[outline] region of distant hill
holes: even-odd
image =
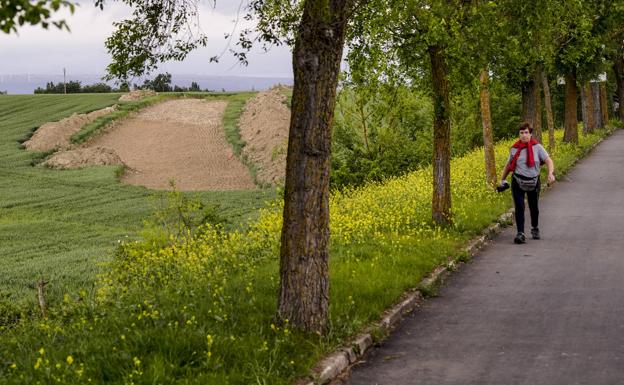
[[[293,85],[293,79],[286,77],[255,77],[233,76],[218,76],[196,75],[189,74],[181,75],[172,74],[172,85],[177,85],[183,87],[189,87],[192,82],[197,82],[202,89],[208,89],[216,91],[236,91],[265,90],[276,84]],[[63,81],[63,76],[54,74],[43,75],[39,74],[35,75],[23,74],[0,74],[0,91],[8,91],[9,94],[32,94],[37,87],[45,88],[46,82],[53,82],[57,83]],[[84,85],[101,82],[102,75],[94,74],[81,74],[79,75],[67,75],[67,81],[74,80],[80,81]],[[144,79],[136,79],[130,83],[142,84]],[[111,81],[109,84],[114,85]]]

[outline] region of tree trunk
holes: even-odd
[[[531,80],[527,81],[522,84],[522,121],[530,124],[532,128],[535,128],[536,104],[537,97],[536,99],[537,90],[534,77]]]
[[[547,122],[549,143],[548,147],[550,153],[555,149],[554,126],[554,122],[552,108],[550,89],[547,76],[545,72],[543,72],[541,77],[544,94],[544,100]]]
[[[358,111],[360,118],[362,126],[364,143],[365,147],[365,151],[367,156],[370,155],[370,152],[368,139],[367,116],[364,110],[364,106],[365,102],[362,98],[358,98],[356,102],[357,103]]]
[[[594,115],[594,108],[593,99],[591,91],[591,82],[586,82],[581,88],[581,103],[582,117],[584,124],[583,133],[589,133],[593,132],[595,128]]]
[[[564,115],[564,136],[563,141],[571,143],[578,144],[578,130],[577,101],[576,69],[574,69],[565,75],[565,103],[564,107],[565,111]]]
[[[523,104],[522,120],[530,124],[533,129],[533,137],[537,140],[541,142],[541,128],[540,95],[540,91],[539,86],[541,69],[538,67],[533,74],[531,80],[524,82],[522,86],[522,106]]]
[[[615,75],[617,88],[618,108],[618,117],[620,121],[624,121],[624,57],[619,57],[621,58],[616,59],[613,67]]]
[[[580,89],[581,93],[581,115],[583,123],[583,133],[587,133],[589,128],[588,125],[589,125],[587,113],[588,111],[587,96],[587,92],[586,88],[588,84],[589,83],[581,85]]]
[[[533,124],[533,136],[538,142],[542,143],[542,124],[541,101],[541,94],[540,90],[541,78],[541,66],[535,71],[534,78],[534,85],[535,89],[534,93],[535,101],[535,112]]]
[[[348,16],[353,0],[306,0],[304,6],[303,14],[296,39],[293,56],[294,84],[285,181],[283,221],[280,256],[280,289],[278,301],[278,318],[304,331],[321,333],[325,330],[328,317],[329,297],[328,250],[329,234],[329,183],[332,128],[337,86]]]
[[[448,71],[445,59],[444,47],[440,45],[434,45],[427,47],[431,63],[433,94],[434,117],[433,144],[434,148],[433,159],[433,182],[432,215],[433,220],[436,224],[445,226],[452,224],[451,212],[450,169],[450,114],[449,91]]]
[[[600,128],[604,127],[604,123],[602,120],[601,106],[600,97],[600,90],[599,85],[596,81],[591,83],[591,92],[590,96],[592,97],[593,109],[594,128]]]
[[[606,82],[601,82],[599,86],[600,90],[600,107],[602,115],[602,117],[603,127],[607,125],[609,119],[608,110],[607,93]]]
[[[495,161],[494,144],[491,120],[489,84],[488,86],[489,76],[487,68],[482,70],[480,77],[480,100],[481,116],[483,131],[483,137],[485,161],[485,166],[486,180],[488,184],[493,187],[497,185],[497,179]]]

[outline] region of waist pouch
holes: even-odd
[[[537,187],[539,180],[539,175],[534,177],[528,177],[520,175],[514,173],[513,176],[519,187],[524,191],[530,192],[531,191],[535,191]]]

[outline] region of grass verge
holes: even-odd
[[[219,226],[204,226],[193,235],[150,232],[139,242],[124,242],[94,290],[85,290],[50,304],[49,318],[39,319],[34,308],[29,316],[5,311],[7,321],[0,334],[0,375],[8,384],[29,382],[106,383],[288,384],[309,371],[319,358],[374,321],[408,289],[416,286],[426,274],[449,257],[458,256],[468,240],[481,231],[512,204],[508,195],[493,193],[482,181],[482,150],[476,150],[451,162],[455,226],[442,230],[430,224],[431,172],[430,166],[402,177],[331,195],[331,318],[328,333],[323,336],[301,334],[284,325],[274,325],[279,266],[278,255],[281,205],[266,210],[244,231],[225,231]],[[608,132],[601,131],[582,137],[578,146],[560,144],[552,155],[560,175]],[[505,161],[511,141],[497,144],[496,152],[499,169]]]
[[[257,179],[257,174],[258,169],[256,164],[251,161],[242,151],[246,144],[246,142],[241,138],[239,123],[241,114],[246,103],[250,98],[256,95],[256,93],[241,93],[228,98],[228,104],[225,111],[223,120],[226,139],[231,146],[234,153],[249,170],[251,174],[254,184],[260,188],[270,188],[271,184],[263,183]]]

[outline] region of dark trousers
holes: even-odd
[[[539,180],[537,186],[534,191],[527,192],[521,189],[513,176],[512,179],[511,189],[515,207],[515,216],[517,231],[524,233],[525,217],[525,207],[524,198],[526,193],[530,212],[531,220],[531,225],[534,229],[538,227],[539,210],[538,205],[540,189],[540,184]]]

